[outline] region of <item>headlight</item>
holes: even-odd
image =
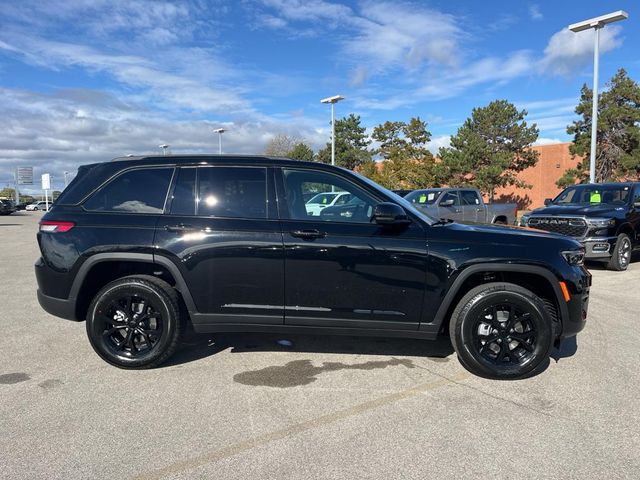
[[[527,226],[528,221],[529,219],[529,215],[523,215],[520,219],[520,226]]]
[[[585,249],[578,249],[580,250],[563,251],[561,253],[569,265],[576,266],[583,265],[584,261],[585,253]]]
[[[588,224],[593,227],[610,227],[615,225],[615,219],[611,218],[588,218],[587,221]]]

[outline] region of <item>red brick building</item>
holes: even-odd
[[[528,210],[542,206],[545,198],[553,198],[561,191],[555,183],[567,169],[574,168],[580,159],[579,157],[572,158],[569,149],[571,142],[532,147],[539,152],[539,158],[536,165],[521,172],[517,177],[533,187],[529,189],[521,189],[510,187],[496,190],[495,202],[510,201],[518,203],[520,209]]]

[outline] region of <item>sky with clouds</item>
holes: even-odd
[[[358,114],[369,129],[386,120],[405,120],[418,115],[429,123],[434,151],[448,140],[474,108],[504,98],[529,111],[528,119],[540,127],[540,143],[567,142],[566,125],[572,121],[581,85],[592,81],[593,31],[575,34],[565,29],[568,24],[619,9],[629,12],[630,19],[601,30],[601,83],[623,66],[635,80],[640,80],[640,6],[632,0],[605,2],[593,0],[541,1],[401,1],[265,0],[261,1],[161,0],[0,0],[0,187],[12,182],[15,166],[34,166],[36,175],[50,171],[57,187],[62,185],[64,171],[74,172],[78,165],[130,154],[159,153],[158,144],[169,143],[173,152],[217,152],[217,137],[211,129],[224,127],[223,146],[226,153],[261,153],[269,139],[281,133],[303,138],[316,150],[329,140],[329,109],[319,99],[341,93],[347,99],[337,105],[337,115]]]

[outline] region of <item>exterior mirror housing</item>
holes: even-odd
[[[452,199],[449,199],[442,201],[439,205],[444,207],[451,206],[454,204],[454,200]]]
[[[410,223],[410,221],[404,209],[400,206],[394,203],[388,202],[378,203],[374,208],[373,219],[378,225],[406,225]]]
[[[546,198],[544,201],[544,205],[547,206],[551,204],[552,203],[552,199],[550,198]]]

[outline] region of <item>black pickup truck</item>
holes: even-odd
[[[534,210],[521,218],[520,225],[568,235],[578,240],[586,247],[586,259],[606,262],[609,269],[623,271],[628,268],[633,250],[640,246],[640,183],[621,183],[589,184],[572,186],[565,189],[554,199],[545,199],[545,207]]]

